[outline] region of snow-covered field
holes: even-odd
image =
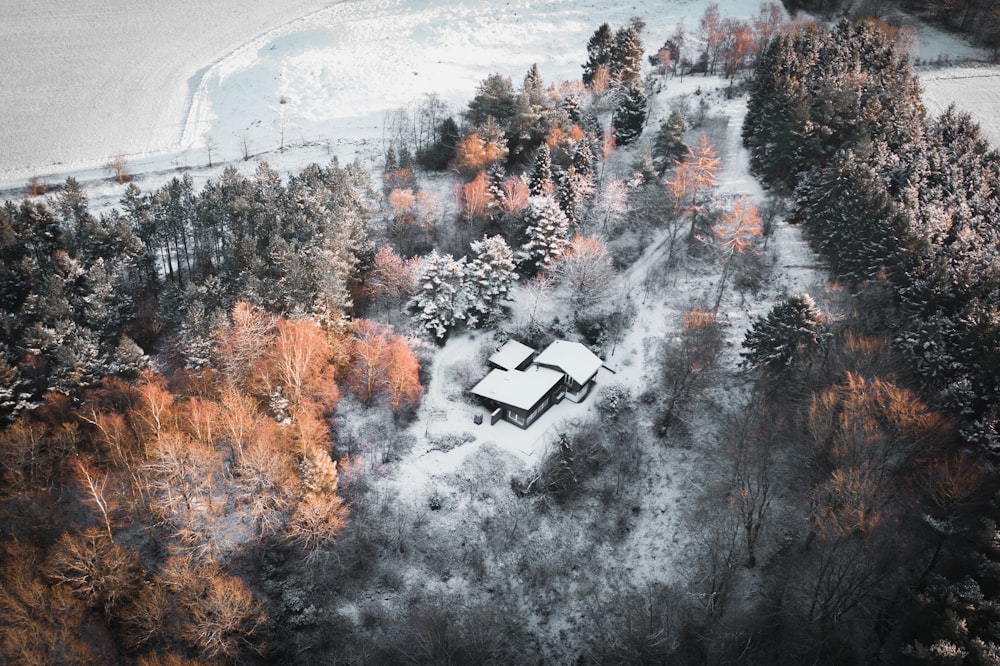
[[[207,165],[209,144],[216,162],[308,143],[347,158],[375,152],[386,112],[415,104],[424,94],[436,93],[456,111],[461,108],[487,73],[500,72],[518,80],[535,61],[547,82],[578,79],[588,36],[603,20],[617,26],[638,15],[648,21],[644,36],[648,50],[656,47],[680,25],[693,34],[708,0],[634,0],[626,4],[603,0],[340,0],[175,2],[140,5],[122,0],[89,0],[45,6],[14,0],[5,4],[0,30],[0,54],[4,83],[0,111],[0,189],[21,187],[34,175],[53,182],[74,174],[86,183],[102,176],[102,167],[111,155],[126,154],[136,174]],[[934,108],[955,101],[982,120],[994,141],[1000,102],[981,81],[955,76],[944,86],[932,71],[924,74]],[[920,27],[914,56],[928,62],[942,55],[954,60],[982,57],[982,52],[934,28]],[[745,17],[757,14],[760,0],[721,0],[722,16]]]
[[[1000,148],[1000,66],[984,67],[960,67],[920,72],[920,78],[924,93],[923,98],[929,113],[937,114],[942,113],[953,103],[959,111],[967,112],[980,125],[984,137],[996,148]]]
[[[42,3],[19,0],[5,0],[0,9],[0,138],[0,181],[77,168],[118,153],[133,154],[158,152],[175,148],[181,138],[191,97],[202,72],[260,34],[295,29],[294,19],[330,4],[330,0],[234,0],[147,2],[130,2],[123,0],[82,0]]]

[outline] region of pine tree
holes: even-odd
[[[537,151],[531,175],[528,182],[530,195],[534,196],[551,195],[553,192],[553,186],[551,164],[551,154],[547,144],[542,144]]]
[[[486,122],[488,118],[492,118],[506,128],[514,116],[516,108],[516,100],[513,84],[509,77],[496,73],[489,76],[478,85],[476,94],[469,103],[465,114],[467,122],[471,125],[476,126]]]
[[[807,26],[795,32],[785,31],[774,38],[760,56],[751,82],[747,113],[742,132],[744,144],[749,150],[751,168],[768,183],[788,185],[798,166],[794,160],[808,120],[807,101],[808,97],[807,80],[810,64],[818,59],[818,50],[823,37],[818,30]]]
[[[506,172],[503,166],[496,162],[487,169],[487,176],[488,190],[492,199],[494,211],[503,211],[506,199],[506,192],[504,187],[504,183],[506,178]]]
[[[883,269],[894,265],[900,248],[908,244],[906,235],[907,221],[903,213],[891,199],[876,171],[851,151],[841,151],[826,168],[804,173],[795,192],[794,219],[803,222],[815,248],[830,260],[833,272],[839,277],[856,282],[873,276]]]
[[[594,166],[596,160],[590,147],[590,140],[586,137],[577,142],[572,155],[572,164],[578,174],[589,174],[593,172]]]
[[[473,257],[465,267],[465,288],[468,294],[469,305],[468,324],[472,328],[490,324],[502,314],[505,301],[509,300],[509,293],[514,280],[515,265],[511,248],[501,236],[492,236],[473,242],[470,246]]]
[[[646,118],[647,110],[647,99],[641,84],[631,84],[624,88],[618,105],[612,114],[612,125],[614,129],[617,146],[624,146],[633,142],[641,135]]]
[[[418,283],[417,295],[410,301],[410,308],[415,322],[430,333],[438,342],[443,342],[452,329],[467,317],[468,307],[468,294],[464,287],[465,273],[465,259],[456,260],[449,254],[439,255],[435,249],[425,260],[424,268]]]
[[[557,200],[560,208],[565,214],[572,230],[578,226],[580,219],[580,210],[584,193],[580,185],[582,177],[576,172],[576,168],[571,164],[567,170],[559,174],[558,181]]]
[[[530,198],[528,207],[525,213],[526,230],[529,240],[522,248],[529,258],[539,268],[547,268],[564,253],[569,246],[570,228],[569,221],[556,202],[550,196],[535,196]]]
[[[602,67],[608,67],[611,60],[612,51],[615,45],[615,38],[608,23],[602,23],[589,40],[587,48],[588,54],[588,60],[583,66],[582,82],[587,86],[591,86],[598,71]]]
[[[771,371],[780,371],[788,367],[799,354],[813,350],[819,342],[822,319],[811,297],[804,293],[791,296],[775,304],[767,315],[754,321],[751,328],[746,334],[743,345],[745,351],[741,353],[743,366],[754,368],[765,368]]]
[[[639,27],[634,23],[619,29],[615,34],[614,41],[609,59],[611,79],[625,89],[641,85],[641,67],[644,49],[639,33]]]
[[[660,174],[664,173],[672,164],[674,160],[680,159],[686,152],[687,148],[683,141],[683,135],[687,129],[687,125],[683,115],[678,109],[674,109],[666,120],[662,121],[654,138],[653,145],[651,151],[655,167]]]
[[[558,105],[558,108],[565,113],[571,123],[577,124],[581,122],[583,118],[580,101],[579,97],[575,91],[572,91],[562,99]]]
[[[390,173],[394,171],[398,168],[398,162],[394,145],[390,144],[386,151],[385,155],[383,171],[385,173]]]

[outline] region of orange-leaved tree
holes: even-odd
[[[395,414],[399,414],[403,410],[418,403],[423,394],[424,390],[419,381],[419,373],[420,365],[410,345],[403,337],[395,336],[390,346],[389,353],[390,359],[388,371],[388,392],[390,403]]]
[[[356,320],[353,324],[353,335],[350,339],[349,345],[352,361],[348,379],[351,388],[365,407],[370,407],[372,403],[385,389],[388,381],[389,351],[392,330],[389,326],[365,320]]]
[[[718,245],[724,268],[713,309],[717,312],[721,302],[734,257],[744,252],[752,246],[753,239],[762,234],[762,223],[757,206],[750,202],[745,193],[735,201],[732,208],[723,212],[712,228],[712,233]]]
[[[671,178],[665,183],[674,203],[676,215],[688,216],[691,220],[690,236],[695,236],[697,221],[704,215],[708,204],[712,201],[717,182],[716,177],[721,170],[721,160],[714,146],[703,132],[694,146],[688,146],[688,152],[681,161],[674,161],[674,169]]]
[[[383,396],[387,398],[394,412],[398,414],[401,410],[417,402],[423,393],[418,376],[419,364],[408,343],[394,332],[392,327],[364,320],[358,320],[353,323],[354,334],[350,340],[351,366],[348,375],[349,384],[365,407],[370,407],[374,401]]]

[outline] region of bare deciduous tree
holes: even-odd
[[[68,585],[77,596],[85,600],[90,606],[102,610],[107,618],[118,618],[123,607],[137,595],[144,573],[137,553],[114,543],[104,531],[93,527],[79,534],[64,534],[52,549],[44,565],[44,569],[49,579],[56,583]]]

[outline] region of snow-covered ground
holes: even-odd
[[[491,72],[506,73],[518,83],[531,64],[537,61],[547,82],[579,78],[588,37],[603,20],[619,26],[635,15],[647,18],[646,45],[655,49],[681,22],[691,32],[708,2],[638,0],[625,6],[605,0],[481,0],[426,2],[419,0],[299,0],[281,5],[224,1],[202,8],[189,2],[168,3],[170,8],[136,9],[123,0],[88,0],[72,10],[50,9],[40,14],[22,0],[0,20],[0,55],[4,56],[6,102],[0,108],[0,189],[6,197],[20,196],[32,176],[54,184],[72,175],[85,185],[96,209],[116,203],[123,188],[108,182],[104,165],[110,156],[123,152],[142,189],[156,188],[181,169],[189,169],[198,187],[222,169],[210,169],[206,140],[214,145],[212,161],[240,161],[245,149],[284,173],[335,155],[344,160],[370,161],[381,154],[384,114],[413,104],[426,93],[436,93],[458,112],[471,97],[478,82]],[[726,0],[721,9],[728,17],[756,14],[758,0]],[[236,165],[252,172],[253,160]]]
[[[41,3],[24,0],[5,0],[0,11],[0,142],[0,182],[14,179],[23,184],[28,176],[68,171],[103,161],[114,153],[145,154],[175,149],[183,133],[190,100],[204,70],[216,62],[228,59],[234,51],[259,35],[295,30],[295,19],[329,5],[331,0],[211,0],[171,0],[167,2],[130,2],[126,0],[86,0]]]
[[[693,32],[707,0],[634,0],[626,4],[603,0],[362,0],[216,1],[202,4],[188,0],[139,6],[126,0],[86,0],[43,7],[21,0],[6,2],[0,27],[0,54],[4,75],[0,112],[0,188],[22,187],[33,175],[55,182],[77,173],[90,182],[110,156],[124,152],[136,173],[207,164],[206,140],[215,144],[214,161],[241,159],[245,144],[251,153],[267,152],[284,144],[315,142],[351,158],[355,145],[379,139],[384,112],[409,105],[426,93],[435,93],[458,109],[472,96],[476,84],[492,71],[510,75],[518,82],[534,61],[548,82],[579,78],[587,40],[599,22],[621,25],[635,15],[647,19],[646,46],[656,48],[680,23]],[[759,0],[722,0],[719,4],[724,16],[749,16],[758,12]]]
[[[0,188],[23,187],[34,174],[52,183],[74,174],[85,184],[97,209],[115,203],[123,187],[108,182],[100,167],[111,154],[126,153],[143,189],[153,188],[188,167],[198,188],[223,167],[207,168],[206,142],[214,145],[213,161],[239,160],[246,148],[285,174],[311,162],[360,157],[372,166],[381,154],[384,114],[434,93],[459,112],[484,76],[497,71],[518,81],[535,61],[547,83],[578,79],[588,37],[602,21],[617,27],[636,15],[645,19],[647,52],[657,48],[681,23],[693,33],[709,0],[438,0],[283,0],[231,0],[136,3],[123,0],[85,0],[41,6],[9,0],[0,22],[0,56],[4,71],[0,126]],[[465,518],[457,508],[472,501],[465,469],[484,458],[502,458],[506,468],[529,468],[542,459],[554,435],[596,417],[596,394],[580,404],[563,401],[525,431],[506,422],[475,424],[472,415],[484,412],[449,388],[449,369],[479,357],[488,334],[458,334],[435,354],[427,393],[411,432],[415,446],[383,481],[414,506],[436,492],[454,498],[433,520],[462,532]],[[619,556],[606,559],[627,576],[666,580],[680,573],[694,536],[682,521],[707,474],[698,450],[713,442],[698,442],[692,451],[657,445],[644,452],[637,517]],[[670,274],[655,288],[643,288],[663,266],[663,248],[657,241],[613,286],[617,296],[635,302],[637,315],[606,363],[615,371],[601,370],[597,384],[622,383],[638,393],[655,382],[657,346],[679,330],[681,311],[713,299],[722,268],[708,261]],[[775,269],[762,293],[744,297],[730,287],[719,311],[727,341],[719,362],[734,369],[744,331],[782,295],[807,291],[822,308],[825,274],[797,230],[779,221],[766,245]],[[718,78],[690,77],[672,82],[653,101],[652,127],[680,95],[709,97],[717,147],[723,159],[719,197],[748,194],[759,205],[764,194],[749,173],[739,134],[746,108],[745,100],[724,100]],[[929,108],[937,110],[954,101],[978,118],[995,144],[1000,145],[998,69],[921,71]],[[941,32],[923,28],[918,32],[916,58],[976,58],[983,54]],[[758,13],[759,0],[719,0],[722,16],[745,17]],[[723,386],[711,396],[721,410],[734,405],[740,392]],[[443,451],[439,443],[449,435],[471,440]],[[619,168],[635,159],[634,147],[615,156]],[[550,317],[560,305],[548,300],[538,310]],[[237,161],[239,169],[253,171],[255,161]],[[510,491],[502,478],[497,493]]]
[[[654,239],[641,258],[617,278],[611,290],[615,298],[633,300],[637,316],[605,363],[611,370],[600,370],[595,393],[579,404],[562,401],[526,430],[503,421],[491,426],[486,411],[455,393],[448,369],[472,363],[483,357],[482,346],[492,344],[492,335],[478,332],[454,336],[434,354],[432,374],[418,418],[411,430],[417,444],[388,481],[401,498],[424,504],[432,493],[444,497],[453,510],[437,514],[436,520],[460,519],[464,500],[461,469],[485,451],[502,453],[510,465],[530,469],[540,462],[560,432],[570,432],[587,419],[598,419],[596,390],[611,383],[626,385],[636,395],[658,383],[658,345],[679,332],[683,310],[712,301],[723,269],[712,260],[694,260],[691,269],[676,269],[666,277],[670,284],[646,290],[643,285],[664,266],[665,246]],[[628,578],[670,580],[681,574],[690,563],[694,535],[685,521],[702,491],[701,483],[713,473],[702,464],[704,453],[714,447],[709,434],[694,433],[695,449],[688,451],[658,444],[644,449],[643,471],[638,479],[639,509],[626,546],[614,560]],[[780,296],[808,291],[823,308],[826,274],[798,229],[779,221],[766,245],[774,267],[769,284],[757,295],[742,295],[730,286],[718,312],[728,344],[719,357],[725,373],[736,370],[740,343],[752,320],[766,312]],[[715,78],[691,77],[666,83],[665,91],[651,99],[657,116],[664,116],[679,98],[695,94],[710,99],[711,125],[722,128],[715,139],[723,164],[717,195],[721,200],[745,194],[760,205],[765,193],[749,172],[748,156],[739,135],[746,109],[746,99],[724,100],[725,81]],[[570,318],[565,306],[548,291],[538,300],[537,313],[540,319]],[[735,408],[743,392],[726,382],[710,398],[722,411]],[[637,147],[616,152],[609,169],[624,169],[635,160]],[[512,319],[525,319],[531,297],[519,292]],[[444,452],[437,443],[448,436],[469,440]],[[639,421],[635,427],[648,430],[653,424]],[[472,420],[477,412],[485,417],[479,426]],[[693,141],[699,130],[692,130],[687,139]]]
[[[681,25],[693,35],[708,0],[634,0],[626,4],[603,0],[340,0],[291,0],[280,3],[226,0],[198,4],[189,0],[140,6],[125,0],[86,0],[43,7],[20,0],[5,4],[0,34],[4,79],[0,110],[0,189],[22,188],[33,175],[52,183],[72,174],[87,185],[104,176],[103,166],[111,155],[126,154],[133,173],[149,174],[207,165],[209,144],[214,162],[242,159],[244,153],[265,154],[269,162],[283,161],[273,153],[282,143],[303,154],[290,165],[336,154],[346,160],[380,153],[385,113],[412,106],[425,94],[435,94],[458,111],[487,74],[500,71],[518,82],[529,66],[537,61],[547,82],[578,79],[588,37],[601,21],[620,26],[635,15],[646,19],[645,42],[650,51]],[[948,85],[936,85],[933,72],[924,73],[934,108],[956,101],[991,128],[1000,114],[996,97],[987,98],[982,83],[956,75]],[[932,27],[919,27],[913,55],[922,61],[984,59],[984,52]],[[760,0],[722,0],[719,4],[723,17],[748,17],[757,13]]]
[[[943,112],[953,103],[959,111],[967,113],[980,125],[984,137],[996,148],[1000,148],[1000,66],[981,66],[977,67],[957,67],[919,72],[924,93],[923,98],[929,113],[938,114]]]

